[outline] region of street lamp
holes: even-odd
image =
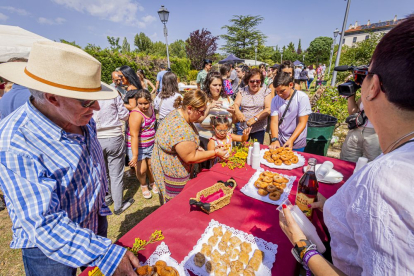
[[[348,15],[351,2],[351,0],[348,0],[347,6],[344,18],[344,20],[341,33],[339,44],[338,51],[335,63],[335,67],[339,65],[340,58],[342,46],[343,39],[347,22]],[[331,86],[334,86],[336,81],[337,72],[334,69],[333,74],[332,80],[331,82]]]
[[[282,62],[283,58],[283,49],[282,47],[281,54],[281,65],[283,61]]]
[[[304,62],[305,54],[303,54],[303,64]]]
[[[166,25],[166,24],[168,21],[169,15],[169,11],[163,6],[162,5],[158,12],[161,21],[164,25],[164,34],[166,42],[167,57],[168,67],[169,69],[170,67],[169,52],[168,45],[168,41],[167,37],[168,35],[168,31]]]
[[[255,65],[256,67],[257,59],[257,46],[258,46],[256,43],[255,48]]]
[[[338,36],[339,32],[339,31],[336,27],[336,30],[334,32],[334,38],[331,48],[330,58],[329,65],[328,75],[330,75],[331,67],[332,60],[334,48],[336,41],[336,37]]]

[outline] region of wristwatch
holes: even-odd
[[[272,138],[271,139],[271,143],[276,142],[274,141],[279,141],[278,137],[274,137]]]
[[[302,240],[299,241],[295,243],[295,247],[291,251],[296,260],[300,263],[302,263],[302,261],[303,257],[306,252],[307,251],[311,249],[316,249],[316,245],[312,244],[310,241],[302,239]]]
[[[256,118],[255,116],[254,119],[257,123],[258,119],[257,116]]]

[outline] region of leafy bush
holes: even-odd
[[[197,77],[199,71],[197,70],[190,70],[187,76],[187,80],[190,81],[195,81]]]
[[[312,111],[317,113],[326,114],[334,117],[338,119],[338,123],[343,123],[348,116],[347,101],[345,98],[339,95],[337,88],[329,86],[325,90],[321,97],[312,108]]]

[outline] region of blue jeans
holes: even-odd
[[[249,141],[251,138],[252,140],[255,139],[261,144],[265,143],[264,142],[265,130],[261,131],[259,131],[254,133],[250,133],[249,137]]]
[[[308,79],[307,83],[308,81],[308,89],[310,89],[310,84],[313,82],[314,78],[310,78],[312,79]]]
[[[235,123],[236,132],[235,134],[239,135],[243,135],[243,130],[240,126],[240,123]]]
[[[299,152],[304,152],[305,147],[301,148],[295,149],[292,149]]]
[[[26,248],[22,249],[22,255],[26,276],[41,276],[45,275],[68,276],[76,276],[77,269],[58,262],[51,259],[46,256],[40,249],[35,247],[36,248]],[[99,216],[98,221],[98,235],[106,237],[108,224],[106,216]]]

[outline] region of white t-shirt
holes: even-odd
[[[338,190],[336,194],[327,200],[324,206],[324,221],[327,226],[331,236],[331,243],[333,264],[347,275],[414,275],[414,210],[412,206],[414,201],[413,181],[414,177],[414,142],[410,142],[388,154],[382,154],[362,168],[355,174]]]
[[[316,71],[313,69],[308,71],[308,75],[309,79],[313,79],[315,75]]]
[[[154,100],[154,108],[159,114],[159,120],[161,120],[166,116],[173,110],[175,109],[173,106],[175,101],[177,97],[181,97],[181,94],[177,93],[174,94],[174,95],[168,98],[162,99],[161,99],[159,95],[158,94]],[[160,108],[160,103],[161,105],[161,111]],[[161,103],[162,100],[162,104]]]

